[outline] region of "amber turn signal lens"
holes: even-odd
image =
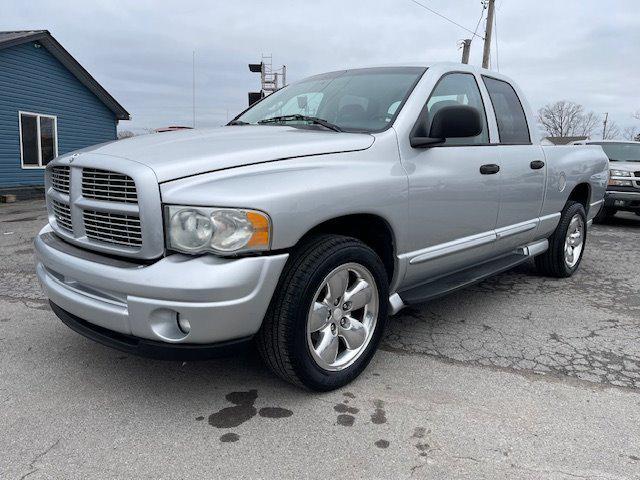
[[[254,232],[251,238],[247,244],[248,247],[268,247],[270,242],[269,221],[265,215],[253,211],[251,212],[246,212],[247,220],[252,224]]]

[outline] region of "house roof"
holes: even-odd
[[[131,116],[124,108],[121,104],[116,101],[89,73],[51,34],[48,30],[26,30],[24,31],[0,31],[0,50],[6,48],[29,42],[38,42],[45,48],[73,74],[76,78],[99,98],[115,115],[118,120],[130,120]]]
[[[567,145],[573,142],[586,140],[590,137],[584,136],[576,136],[556,137],[552,137],[548,136],[543,138],[555,145]]]

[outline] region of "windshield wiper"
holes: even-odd
[[[241,125],[250,125],[250,123],[238,120],[235,120],[231,121],[227,124],[228,126]]]
[[[298,114],[288,115],[276,116],[261,120],[256,123],[260,124],[279,123],[284,123],[290,121],[307,121],[312,123],[317,124],[337,132],[341,132],[342,130],[340,127],[325,120],[317,117],[309,116]]]

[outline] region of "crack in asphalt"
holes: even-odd
[[[389,352],[423,355],[467,365],[492,368],[517,373],[532,373],[555,377],[570,377],[593,384],[638,390],[640,383],[640,267],[624,258],[619,258],[620,244],[627,244],[626,253],[630,260],[638,257],[640,250],[633,230],[606,225],[590,230],[589,243],[580,271],[570,279],[553,279],[538,277],[531,266],[527,265],[489,279],[477,285],[439,300],[408,308],[392,319],[381,348]]]
[[[31,470],[20,477],[20,480],[23,480],[32,474],[37,472],[40,468],[35,467],[36,462],[42,458],[46,455],[58,445],[61,439],[59,437],[55,442],[42,452],[36,455],[33,459],[29,464],[29,467]]]

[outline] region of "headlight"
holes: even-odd
[[[631,172],[627,171],[620,170],[614,169],[610,169],[610,178],[607,185],[614,186],[633,186],[632,180],[622,180],[618,178],[613,177],[632,177]]]
[[[617,170],[612,169],[611,171],[610,169],[610,175],[613,177],[632,177],[631,172],[627,171]]]
[[[241,252],[267,250],[270,246],[270,218],[265,214],[254,210],[179,206],[167,206],[166,210],[167,240],[169,249],[187,253],[197,253],[210,252],[222,254],[229,254]]]

